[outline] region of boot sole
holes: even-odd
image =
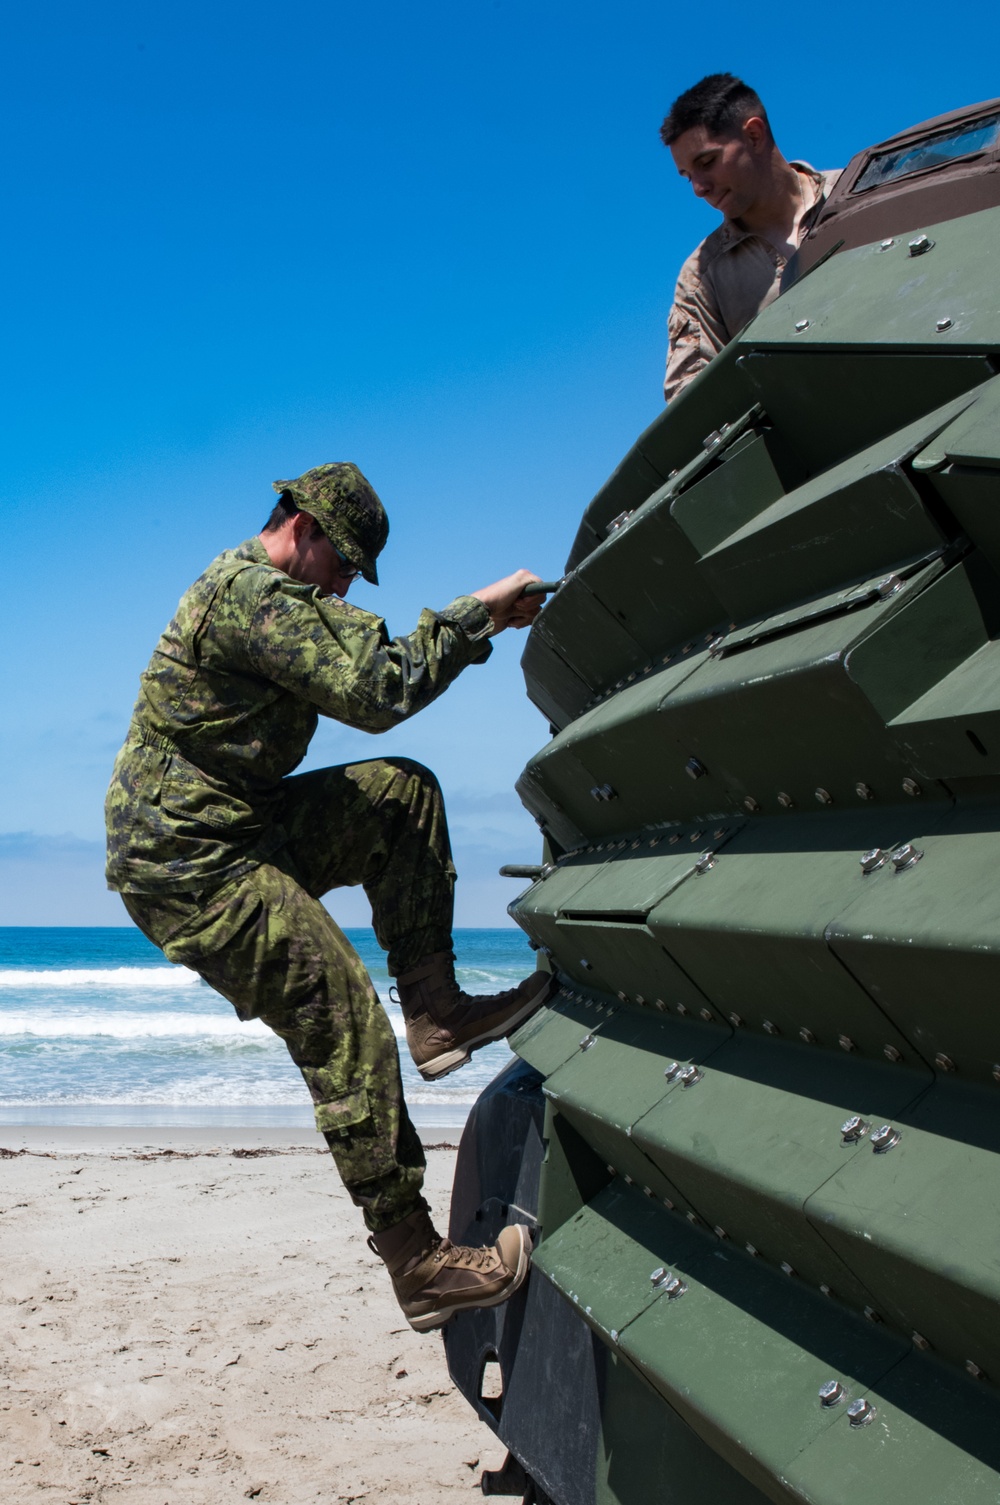
[[[444,1325],[450,1317],[463,1310],[478,1310],[502,1304],[523,1284],[530,1267],[532,1244],[530,1233],[525,1225],[514,1225],[520,1230],[521,1246],[517,1268],[511,1281],[493,1296],[475,1301],[459,1301],[420,1316],[407,1318],[410,1327],[419,1332],[432,1330]]]
[[[422,1079],[429,1081],[434,1081],[459,1069],[470,1060],[472,1051],[479,1046],[505,1037],[543,1005],[552,992],[556,980],[554,975],[520,1010],[491,1031],[487,1031],[453,1050],[445,1053],[418,1068]]]

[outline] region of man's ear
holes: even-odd
[[[291,517],[292,535],[296,542],[304,536],[311,533],[315,525],[315,520],[311,515],[303,511],[299,511]]]
[[[758,152],[768,143],[770,133],[766,123],[760,116],[751,116],[743,123],[741,130],[744,140],[751,150]]]

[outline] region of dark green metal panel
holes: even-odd
[[[804,1498],[780,1484],[788,1463],[838,1419],[837,1411],[822,1408],[817,1391],[833,1375],[840,1375],[853,1395],[861,1393],[899,1360],[906,1348],[898,1341],[739,1252],[713,1242],[617,1180],[541,1246],[535,1262],[600,1334],[640,1371],[720,1455],[776,1501]],[[688,1285],[684,1294],[672,1299],[649,1279],[657,1269],[667,1269]]]
[[[779,472],[772,450],[775,441],[770,433],[762,433],[751,438],[749,434],[717,468],[682,491],[671,507],[671,514],[700,555],[707,553],[786,493],[788,487]]]
[[[898,1113],[925,1088],[922,1078],[881,1065],[850,1063],[831,1055],[793,1046],[767,1047],[762,1040],[737,1039],[722,1045],[707,1061],[701,1082],[669,1091],[632,1129],[632,1140],[670,1180],[707,1225],[740,1247],[748,1245],[778,1268],[786,1266],[815,1288],[824,1285],[857,1308],[870,1304],[871,1296],[846,1262],[837,1257],[805,1216],[804,1205],[817,1188],[861,1150],[843,1140],[840,1127],[854,1113],[883,1119]]]
[[[1000,1108],[1000,1010],[994,1000],[1000,996],[1000,929],[997,922],[996,876],[1000,859],[1000,814],[995,808],[971,803],[930,825],[916,824],[906,839],[923,855],[912,867],[896,872],[889,863],[859,885],[856,901],[831,923],[828,934],[832,950],[899,1029],[938,1070],[988,1084],[996,1090],[994,1113]]]
[[[751,522],[707,548],[699,569],[737,621],[770,613],[793,596],[804,599],[823,594],[881,571],[889,571],[939,550],[946,540],[906,471],[905,462],[972,399],[964,396],[834,467],[777,500]]]
[[[714,1505],[763,1505],[767,1498],[732,1468],[700,1438],[626,1362],[613,1352],[608,1359],[602,1401],[602,1429],[597,1460],[595,1505],[689,1505],[692,1500],[712,1501]]]
[[[584,1037],[576,1053],[548,1078],[545,1091],[553,1107],[568,1120],[611,1168],[654,1196],[686,1211],[692,1206],[675,1182],[644,1154],[634,1136],[634,1125],[667,1094],[679,1089],[664,1077],[665,1063],[703,1064],[719,1047],[726,1034],[720,1028],[708,1029],[689,1023],[630,1010],[617,1011],[593,1037]],[[628,1093],[622,1093],[622,1082],[628,1080]]]
[[[744,347],[737,361],[753,393],[810,475],[816,474],[940,406],[988,381],[994,374],[993,364],[984,356],[954,353],[931,354],[901,349],[897,352],[825,346],[810,349],[755,346],[751,343]],[[746,333],[747,340],[759,321],[755,320]]]
[[[918,472],[933,473],[950,463],[974,467],[996,468],[1000,463],[1000,378],[995,378],[980,389],[973,404],[965,408],[914,460],[914,469]]]
[[[542,1074],[547,1076],[579,1051],[581,1041],[601,1025],[601,1017],[593,1000],[584,1001],[564,989],[555,1001],[545,1006],[510,1036],[510,1043],[520,1057]]]
[[[740,1028],[834,1050],[847,1049],[871,1060],[891,1059],[914,1067],[921,1063],[916,1048],[828,946],[827,931],[866,892],[876,875],[863,873],[860,857],[873,848],[894,849],[920,831],[927,812],[908,805],[867,804],[865,809],[826,815],[793,813],[781,821],[750,821],[719,854],[717,862],[700,880],[670,894],[650,913],[647,924],[658,941],[724,1016],[738,1019]]]
[[[1000,1375],[1000,1204],[994,1192],[1000,1183],[1000,1132],[993,1093],[949,1083],[937,1086],[920,1103],[885,1116],[901,1136],[895,1147],[879,1154],[867,1143],[808,1200],[807,1211],[816,1228],[872,1291],[878,1314],[904,1332],[917,1331],[934,1351],[963,1365],[968,1360],[988,1375]]]
[[[995,1395],[922,1357],[908,1357],[867,1388],[864,1395],[875,1408],[875,1415],[865,1427],[851,1427],[844,1403],[839,1406],[835,1425],[825,1431],[786,1468],[786,1480],[798,1497],[820,1505],[884,1505],[888,1499],[929,1505],[995,1505],[1000,1497],[1000,1442]]]
[[[581,713],[592,698],[593,691],[540,634],[532,632],[528,638],[522,658],[522,665],[529,697],[550,723],[558,730]]]

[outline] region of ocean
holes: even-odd
[[[187,968],[173,966],[134,928],[0,928],[0,1124],[115,1126],[313,1126],[309,1095],[282,1042],[258,1021],[240,1022],[230,1004]],[[476,1052],[470,1064],[436,1084],[423,1082],[408,1056],[401,1010],[388,998],[390,983],[382,952],[369,928],[345,931],[370,973],[400,1042],[405,1094],[416,1125],[459,1128],[480,1091],[511,1058],[503,1041]],[[513,985],[534,968],[534,956],[520,930],[456,930],[457,977],[466,991],[493,991]]]

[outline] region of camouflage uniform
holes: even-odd
[[[432,702],[466,666],[489,656],[490,614],[476,598],[460,597],[440,612],[424,611],[411,635],[390,640],[382,619],[292,579],[272,564],[258,539],[219,556],[186,593],[144,673],[128,736],[117,759],[106,802],[109,887],[119,889],[132,919],[172,960],[195,969],[247,1019],[261,1018],[282,1037],[303,1075],[341,1176],[373,1233],[390,1228],[422,1205],[423,1153],[404,1106],[395,1037],[360,959],[318,899],[333,887],[362,883],[372,904],[375,931],[394,975],[451,946],[453,868],[440,789],[429,771],[405,759],[376,760],[294,776],[322,714],[370,732],[386,730]],[[372,579],[375,559],[355,549],[354,559]]]

